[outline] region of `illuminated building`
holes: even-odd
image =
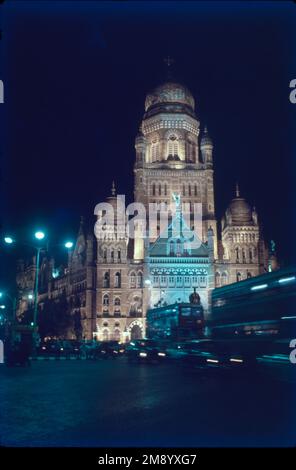
[[[135,202],[143,203],[148,213],[149,204],[153,204],[156,209],[161,207],[168,208],[174,197],[178,196],[180,203],[175,215],[170,214],[170,228],[164,238],[159,227],[155,236],[145,240],[140,238],[130,239],[119,229],[108,231],[95,243],[93,236],[86,236],[81,226],[75,249],[69,260],[68,268],[56,277],[50,274],[45,283],[45,292],[40,295],[40,303],[45,297],[57,298],[64,292],[69,302],[73,302],[73,309],[79,309],[83,331],[82,336],[89,338],[96,336],[99,340],[125,340],[145,335],[145,313],[148,307],[188,301],[189,295],[196,287],[207,316],[210,310],[209,300],[211,291],[214,287],[242,280],[263,273],[270,265],[269,254],[263,239],[256,211],[241,196],[237,185],[235,196],[229,205],[222,220],[220,237],[215,211],[213,152],[213,142],[206,128],[201,131],[194,99],[190,91],[184,86],[169,80],[146,95],[145,111],[135,143],[136,156],[134,168],[135,183],[134,188]],[[196,246],[190,247],[183,236],[173,236],[172,227],[179,219],[183,225],[186,212],[189,217],[189,229],[195,231]],[[199,230],[194,225],[193,210],[194,204],[202,204],[202,217]],[[30,267],[19,272],[18,277],[20,287],[27,275],[34,280],[34,269]],[[106,201],[116,208],[116,190],[113,184],[112,194]],[[272,267],[276,269],[276,258],[273,252]],[[69,337],[73,337],[73,331],[69,331]],[[54,271],[50,265],[49,273]]]

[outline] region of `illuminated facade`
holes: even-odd
[[[201,132],[200,123],[196,114],[194,97],[186,87],[178,83],[167,81],[146,96],[145,111],[135,143],[136,156],[134,168],[134,200],[144,205],[148,215],[150,203],[156,209],[168,210],[169,229],[164,237],[158,225],[155,235],[145,238],[129,239],[116,220],[116,231],[108,230],[95,242],[93,236],[85,236],[81,227],[74,253],[70,255],[67,269],[55,279],[50,274],[47,280],[47,291],[39,297],[42,303],[42,295],[58,298],[61,292],[65,291],[68,299],[79,298],[84,337],[89,339],[95,336],[100,340],[114,339],[123,341],[145,335],[145,315],[148,308],[178,302],[187,302],[190,294],[196,287],[207,316],[210,311],[210,291],[216,286],[236,282],[251,276],[255,276],[269,269],[270,263],[268,251],[262,237],[257,214],[241,196],[238,187],[234,198],[228,207],[222,220],[220,237],[215,211],[213,155],[213,143],[206,129]],[[194,245],[190,245],[185,236],[174,234],[173,227],[177,223],[194,231]],[[194,204],[201,204],[202,214],[199,227],[194,226],[193,210]],[[18,276],[18,285],[24,284],[25,272],[34,280],[34,271],[22,269]],[[113,184],[112,195],[106,200],[116,209],[116,192]],[[170,205],[175,197],[179,200],[175,213],[170,213]],[[75,289],[75,279],[79,279],[80,290]],[[276,267],[276,260],[274,256],[272,269]]]

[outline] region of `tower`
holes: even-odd
[[[264,271],[264,261],[262,258],[262,251],[264,243],[261,236],[257,213],[254,207],[252,210],[251,207],[243,197],[241,197],[239,188],[237,183],[236,187],[235,196],[230,203],[222,220],[223,265],[217,267],[216,274],[216,286],[239,281],[259,274]]]
[[[173,193],[181,195],[183,207],[183,214],[189,213],[191,228],[197,231],[194,221],[194,210],[200,210],[194,204],[201,205],[202,214],[201,233],[198,233],[203,242],[207,242],[207,235],[210,225],[213,231],[215,257],[217,257],[217,227],[215,215],[212,152],[214,147],[206,130],[199,144],[200,124],[195,111],[195,101],[190,91],[183,85],[172,80],[168,80],[148,94],[145,101],[145,111],[135,143],[136,153],[136,161],[134,166],[135,182],[134,201],[143,203],[148,214],[150,203],[156,209],[164,208],[169,211]]]

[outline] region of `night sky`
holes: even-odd
[[[110,195],[111,183],[114,178],[119,193],[124,193],[131,202],[133,194],[134,139],[143,115],[146,92],[166,79],[166,69],[163,59],[169,54],[175,61],[173,68],[174,78],[189,87],[196,100],[196,112],[202,125],[207,124],[214,146],[216,215],[220,219],[234,194],[235,182],[239,182],[242,195],[257,208],[266,240],[275,239],[282,263],[289,264],[294,260],[295,250],[294,246],[295,166],[293,162],[296,106],[289,102],[289,83],[296,75],[295,46],[296,5],[291,2],[227,2],[146,2],[10,2],[2,5],[1,77],[5,87],[5,104],[0,105],[1,133],[1,233],[9,231],[22,240],[28,240],[36,227],[46,227],[52,244],[77,235],[80,215],[84,215],[92,228],[94,206]],[[12,257],[2,256],[2,267]]]

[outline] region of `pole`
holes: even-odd
[[[39,264],[40,254],[41,248],[39,247],[37,248],[36,267],[35,287],[34,292],[34,310],[33,325],[35,329],[37,326],[37,322],[38,302],[38,292],[39,272]]]

